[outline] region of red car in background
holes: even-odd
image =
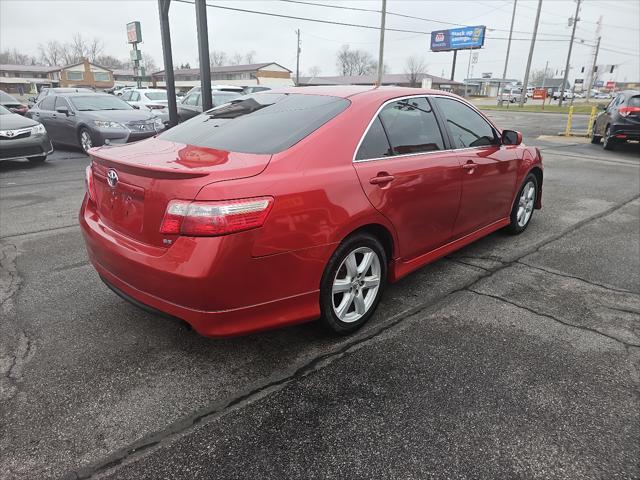
[[[252,94],[213,109],[151,139],[122,146],[93,148],[86,178],[87,192],[79,215],[90,260],[105,283],[124,298],[189,322],[200,335],[228,336],[318,319],[336,333],[350,333],[370,319],[386,286],[414,270],[501,228],[519,234],[527,228],[535,208],[540,208],[543,175],[540,151],[523,145],[519,132],[498,129],[479,111],[459,97],[444,92],[392,87],[306,87]]]

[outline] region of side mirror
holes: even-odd
[[[28,101],[34,103],[36,102],[36,97],[32,96],[28,98]]]
[[[598,105],[598,110],[605,111],[606,109],[606,104],[601,104],[603,103],[599,104]]]
[[[511,130],[502,130],[502,145],[520,145],[522,142],[522,134],[519,132]]]
[[[67,116],[69,116],[70,112],[68,107],[64,106],[61,106],[56,108],[56,112],[59,113],[64,114]]]
[[[137,105],[131,105],[134,109],[138,110],[141,108]]]

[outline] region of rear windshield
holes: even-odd
[[[212,103],[214,107],[220,106],[231,101],[240,97],[241,95],[240,93],[228,92],[212,92]],[[200,98],[200,104],[202,101]]]
[[[168,92],[165,91],[161,92],[145,92],[144,95],[149,99],[154,101],[158,101],[167,100],[167,93]]]
[[[259,93],[240,97],[223,106],[214,108],[183,123],[160,135],[164,140],[229,151],[258,154],[272,154],[285,150],[301,140],[346,109],[351,104],[348,100],[336,97],[311,95]]]
[[[640,107],[640,96],[634,96],[629,98],[628,105],[632,107]]]

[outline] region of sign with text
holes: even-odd
[[[472,49],[481,48],[484,44],[486,26],[471,26],[445,30],[435,31],[431,32],[431,51],[446,51],[466,49]]]
[[[614,89],[616,85],[616,82],[612,81],[608,81],[606,84],[606,88],[609,89]]]
[[[547,97],[547,90],[543,88],[537,88],[533,90],[532,99],[535,100],[545,100]]]
[[[127,30],[127,37],[128,43],[141,43],[142,41],[140,21],[135,21],[127,24],[126,28]]]

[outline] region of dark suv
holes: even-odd
[[[622,143],[631,140],[640,140],[640,91],[630,91],[632,90],[618,93],[597,117],[594,124],[591,142],[598,145],[603,138],[604,142],[604,149],[609,150],[613,150],[618,143]]]

